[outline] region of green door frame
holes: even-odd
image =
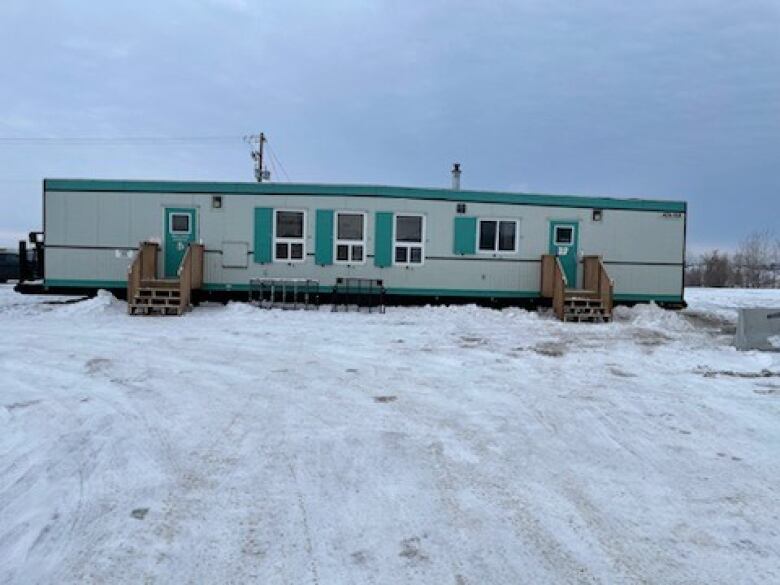
[[[175,278],[187,247],[191,243],[197,241],[198,233],[198,217],[196,208],[182,208],[164,207],[163,268],[165,278]],[[177,231],[172,229],[173,225],[171,219],[175,215],[187,215],[189,219],[187,232],[183,230]]]
[[[579,237],[579,220],[554,220],[550,221],[549,240],[549,253],[554,255],[559,258],[568,282],[568,288],[576,288],[577,284],[578,253]],[[569,227],[573,228],[571,242],[567,245],[562,242],[556,241],[556,232],[558,227]]]

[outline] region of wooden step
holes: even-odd
[[[150,279],[146,280],[141,280],[140,284],[140,288],[170,289],[179,289],[180,283],[179,279]]]
[[[564,302],[564,309],[573,308],[591,308],[604,309],[604,305],[603,301],[599,299],[581,298],[574,298],[570,299],[566,299]]]
[[[162,305],[177,306],[182,303],[179,298],[167,297],[140,296],[136,296],[133,300],[132,304],[139,305]]]
[[[579,289],[569,288],[564,291],[564,295],[565,299],[574,298],[587,298],[591,299],[600,297],[597,291],[586,289]]]
[[[611,321],[611,315],[601,314],[580,315],[576,315],[564,314],[563,322],[578,322],[601,323],[607,323]]]
[[[156,305],[131,305],[129,305],[129,315],[175,315],[177,316],[183,314],[185,309],[180,305],[173,306],[163,305],[160,306]]]
[[[180,299],[180,293],[179,289],[154,288],[144,287],[137,290],[136,298],[171,298]]]

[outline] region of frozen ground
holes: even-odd
[[[780,305],[780,290],[755,296],[747,291],[691,291],[688,315],[646,306],[620,310],[617,322],[607,325],[566,325],[522,310],[491,311],[472,307],[391,309],[384,315],[262,311],[241,304],[202,307],[181,318],[128,318],[124,304],[106,296],[71,305],[50,305],[0,289],[0,583],[213,583],[310,584],[767,583],[780,583],[780,354],[738,353],[731,346],[735,305]]]

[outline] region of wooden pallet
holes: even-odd
[[[134,315],[181,315],[186,308],[182,306],[180,293],[179,289],[168,286],[158,287],[145,286],[139,289],[136,295],[129,304],[129,314]]]
[[[173,315],[178,316],[184,313],[184,309],[179,305],[175,306],[159,305],[129,305],[129,313],[132,315]]]
[[[602,301],[594,298],[573,297],[568,298],[564,302],[564,307],[563,322],[581,322],[602,323],[611,321],[611,315],[606,309]]]

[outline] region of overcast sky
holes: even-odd
[[[0,245],[13,244],[24,232],[40,226],[42,177],[64,177],[252,180],[251,160],[240,136],[264,130],[292,181],[366,183],[417,186],[448,186],[451,162],[463,163],[463,188],[688,200],[691,246],[732,248],[749,230],[780,227],[780,0],[617,0],[478,2],[337,0],[304,2],[233,0],[137,0],[130,2],[0,0],[0,137],[235,137],[213,142],[76,144],[0,142]]]

